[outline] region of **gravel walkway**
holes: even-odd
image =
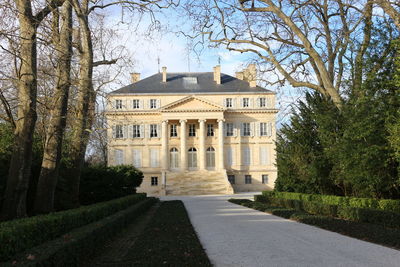
[[[375,266],[400,266],[400,251],[348,237],[311,226],[288,220],[234,204],[227,201],[230,197],[239,198],[252,198],[253,193],[230,196],[189,196],[175,197],[169,196],[161,198],[167,200],[178,199],[183,201],[187,209],[192,223],[212,263],[216,266],[322,266],[358,266],[362,267]]]

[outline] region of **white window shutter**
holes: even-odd
[[[236,98],[232,98],[232,107],[235,108],[236,108]]]
[[[128,104],[126,99],[124,99],[123,102],[123,109],[127,110],[128,108],[127,104]]]
[[[260,131],[261,125],[260,127],[260,122],[256,122],[256,128],[255,132],[256,130],[255,136],[262,136],[260,135]]]
[[[249,108],[253,108],[254,106],[253,105],[253,101],[254,99],[253,98],[249,98]]]
[[[256,102],[256,107],[259,108],[260,108],[260,97],[257,97]]]
[[[227,123],[226,122],[222,123],[224,124],[224,137],[228,136],[227,135],[227,125],[226,127]]]
[[[268,136],[272,136],[272,123],[267,123],[267,132]]]
[[[122,128],[122,132],[123,130],[122,134],[122,138],[127,138],[128,131],[127,126],[128,125],[123,125]]]
[[[140,126],[140,137],[143,138],[145,137],[145,126],[146,125],[142,124]]]
[[[243,98],[240,98],[240,107],[243,108]]]
[[[139,102],[139,109],[144,109],[144,103],[143,99],[140,99]]]
[[[114,138],[115,140],[116,136],[116,126],[114,126],[116,125],[112,126],[112,138]]]
[[[157,108],[160,108],[161,106],[161,100],[159,99],[157,99]]]
[[[237,134],[238,130],[238,126],[235,122],[235,124],[233,124],[233,128],[234,126],[233,131],[233,136],[236,137],[237,137],[238,133]]]
[[[150,124],[146,124],[145,127],[145,133],[147,138],[150,138]]]
[[[157,137],[161,137],[161,124],[157,124]]]
[[[255,124],[256,123],[252,122],[250,124],[250,136],[253,137],[254,137],[255,133]]]
[[[148,99],[147,104],[147,109],[150,109],[151,107],[151,101],[152,100]]]
[[[225,107],[226,107],[226,102],[227,104],[226,100],[227,102],[226,98],[223,98],[222,101],[222,106]]]
[[[133,138],[133,125],[129,125],[128,128],[128,138]]]
[[[232,154],[231,161],[231,165],[234,166],[236,165],[236,159],[235,148],[231,148],[231,156]]]

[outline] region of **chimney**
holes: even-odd
[[[244,80],[244,73],[242,72],[236,72],[235,75],[236,73],[236,78],[240,80]]]
[[[167,67],[163,66],[165,67],[162,67],[162,82],[165,83],[167,82]]]
[[[214,80],[217,84],[221,84],[221,67],[222,66],[218,65],[213,68],[214,72]]]
[[[131,82],[134,83],[138,82],[140,79],[140,73],[132,73],[130,74],[131,76]]]
[[[256,66],[255,64],[250,64],[247,69],[248,71],[248,80],[250,87],[256,87],[256,77],[257,73]]]

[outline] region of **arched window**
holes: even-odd
[[[209,147],[208,149],[207,147],[206,154],[206,167],[210,168],[214,168],[215,166],[215,149],[213,147]]]
[[[197,166],[197,152],[196,148],[192,148],[194,147],[190,148],[189,147],[188,154],[188,167],[191,168],[196,168]]]
[[[170,168],[173,169],[179,168],[179,158],[178,149],[174,147],[170,149]]]

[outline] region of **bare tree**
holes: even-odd
[[[256,0],[224,1],[208,0],[196,1],[192,0],[186,2],[185,8],[190,18],[194,21],[192,37],[205,36],[215,46],[225,46],[229,51],[247,52],[255,55],[270,73],[271,84],[277,84],[282,85],[287,82],[294,87],[301,87],[313,89],[332,99],[336,106],[341,107],[342,103],[341,92],[344,80],[349,80],[349,74],[355,67],[353,53],[358,54],[356,65],[360,66],[366,48],[369,43],[369,39],[373,0],[325,0],[321,1],[277,0]],[[354,41],[365,35],[365,40],[361,46]]]
[[[41,170],[38,182],[34,209],[35,213],[47,213],[52,211],[54,207],[54,194],[57,182],[59,167],[61,158],[61,154],[63,135],[66,124],[68,100],[70,84],[70,75],[72,51],[72,6],[69,0],[67,0],[63,5],[60,13],[57,9],[53,11],[53,26],[52,30],[53,36],[53,43],[57,54],[56,67],[56,82],[50,107],[50,118],[47,124],[45,144]]]
[[[398,1],[380,0],[376,0],[376,1],[380,7],[384,10],[385,13],[389,15],[399,30],[400,30],[400,10],[399,12],[400,6],[400,2]],[[396,8],[397,6],[397,10]]]
[[[37,77],[37,54],[36,49],[37,41],[36,37],[37,29],[44,18],[53,10],[62,4],[64,0],[53,0],[46,3],[46,5],[33,14],[32,2],[29,0],[15,0],[16,9],[18,10],[19,34],[19,41],[20,45],[19,54],[19,68],[17,74],[18,99],[19,99],[17,118],[15,122],[15,128],[14,147],[12,156],[4,199],[2,206],[2,212],[1,219],[10,219],[26,216],[26,198],[31,172],[32,146],[32,139],[37,116],[36,111]]]

